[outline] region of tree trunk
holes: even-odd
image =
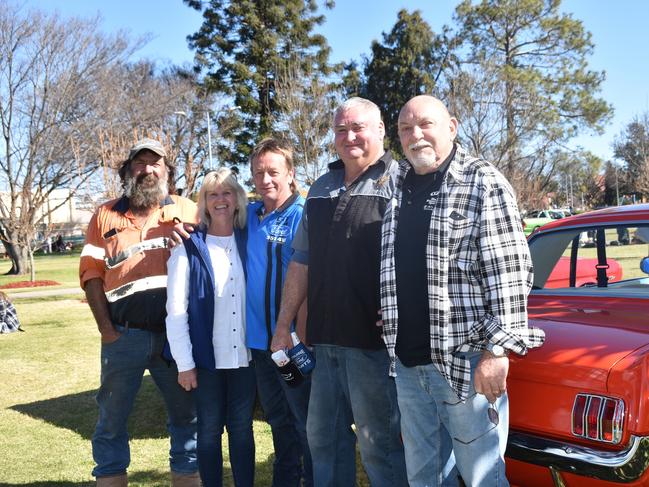
[[[29,261],[30,263],[29,252],[26,246],[6,242],[3,242],[8,255],[12,262],[12,268],[5,274],[10,275],[23,275],[30,271]]]

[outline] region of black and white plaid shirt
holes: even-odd
[[[532,282],[532,264],[513,190],[502,174],[486,161],[470,156],[458,145],[456,153],[450,164],[437,199],[431,206],[431,217],[426,249],[431,357],[433,363],[463,401],[468,395],[471,377],[469,361],[456,353],[483,350],[487,343],[498,344],[517,354],[526,354],[528,349],[540,346],[544,340],[544,331],[527,327],[527,298]],[[398,313],[394,249],[404,179],[411,165],[401,160],[394,194],[385,212],[382,230],[381,297],[384,340],[391,359],[390,375],[395,375],[395,349],[398,325]]]
[[[18,319],[16,310],[13,304],[9,300],[0,299],[0,333],[10,333],[18,330],[22,330]]]

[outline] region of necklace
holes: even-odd
[[[211,235],[210,237],[213,239],[216,246],[222,249],[228,258],[231,253],[234,246],[235,238],[234,240],[234,235],[226,236],[217,236]]]

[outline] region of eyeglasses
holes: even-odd
[[[494,403],[489,403],[489,406],[487,412],[489,420],[493,425],[498,426],[499,422],[499,415]]]

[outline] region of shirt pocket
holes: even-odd
[[[479,285],[479,255],[477,245],[477,238],[475,234],[477,230],[472,220],[467,218],[462,220],[451,220],[449,227],[449,248],[450,272],[453,272],[454,267],[459,270],[470,284],[475,285]]]
[[[114,228],[104,234],[103,239],[103,244],[105,251],[105,261],[107,269],[111,269],[119,266],[124,263],[127,258],[123,252],[128,249],[128,238],[123,228]]]

